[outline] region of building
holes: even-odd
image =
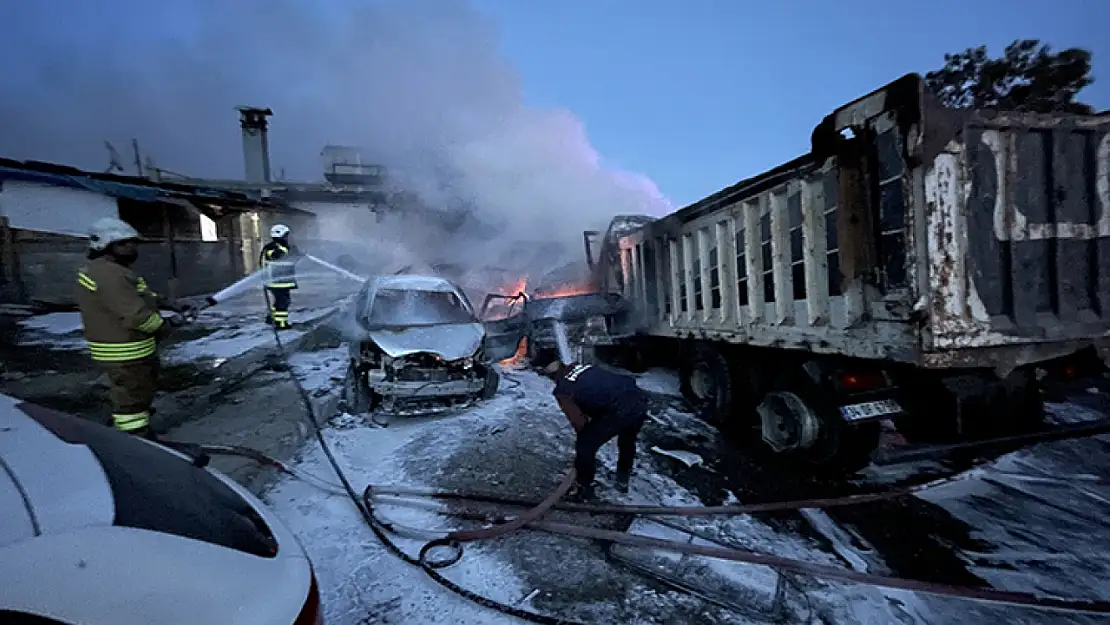
[[[240,180],[189,178],[152,167],[148,172],[155,180],[172,179],[181,183],[224,189],[266,199],[301,212],[293,214],[262,212],[242,216],[241,228],[245,238],[252,247],[246,256],[248,271],[257,257],[258,247],[263,244],[269,227],[279,219],[293,230],[293,242],[303,249],[331,261],[354,267],[342,259],[356,258],[366,252],[366,234],[387,215],[407,215],[423,227],[434,225],[450,231],[466,222],[468,215],[427,206],[414,195],[397,189],[385,167],[369,161],[361,148],[339,145],[327,145],[321,150],[323,180],[316,182],[294,182],[273,179],[269,150],[268,119],[274,112],[268,108],[239,106],[244,164],[244,178]]]
[[[118,217],[130,223],[144,237],[136,269],[156,291],[178,298],[214,292],[254,270],[262,236],[259,224],[278,221],[312,220],[312,214],[251,191],[85,171],[53,164],[0,159],[0,299],[7,303],[36,303],[51,306],[71,306],[75,271],[87,258],[87,228],[100,217]]]

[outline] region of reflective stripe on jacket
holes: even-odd
[[[105,362],[125,362],[153,356],[158,351],[154,334],[161,329],[164,322],[157,308],[156,294],[148,288],[145,281],[128,268],[101,256],[91,262],[77,274],[76,300],[80,309],[85,337],[94,360]]]
[[[274,241],[272,241],[263,247],[260,260],[263,271],[263,278],[267,287],[272,288],[297,288],[295,274],[295,260],[286,260],[291,256],[290,248]]]

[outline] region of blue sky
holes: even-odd
[[[872,0],[788,0],[760,2],[717,0],[564,0],[544,2],[517,0],[473,0],[474,6],[499,22],[502,49],[521,74],[529,104],[567,107],[583,120],[596,149],[612,164],[649,175],[677,205],[685,205],[734,182],[806,152],[811,128],[834,108],[910,71],[924,73],[941,65],[944,53],[984,44],[996,55],[1015,38],[1038,38],[1058,48],[1077,46],[1093,50],[1096,83],[1083,92],[1082,99],[1100,108],[1110,108],[1110,2],[1097,0],[1046,2],[1011,0],[900,2]]]

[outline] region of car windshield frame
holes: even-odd
[[[376,290],[365,304],[361,314],[366,328],[377,329],[475,324],[480,322],[463,295],[454,291],[384,287]]]

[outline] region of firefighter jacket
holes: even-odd
[[[266,287],[273,289],[293,289],[297,288],[295,272],[295,260],[299,253],[296,247],[275,241],[271,241],[263,247],[259,261],[263,271],[263,277]]]
[[[145,281],[131,270],[105,257],[100,257],[89,262],[77,275],[76,300],[79,306],[86,338],[93,360],[110,363],[127,362],[153,356],[156,352],[155,334],[162,329],[164,322],[157,308],[157,295],[147,287]]]

